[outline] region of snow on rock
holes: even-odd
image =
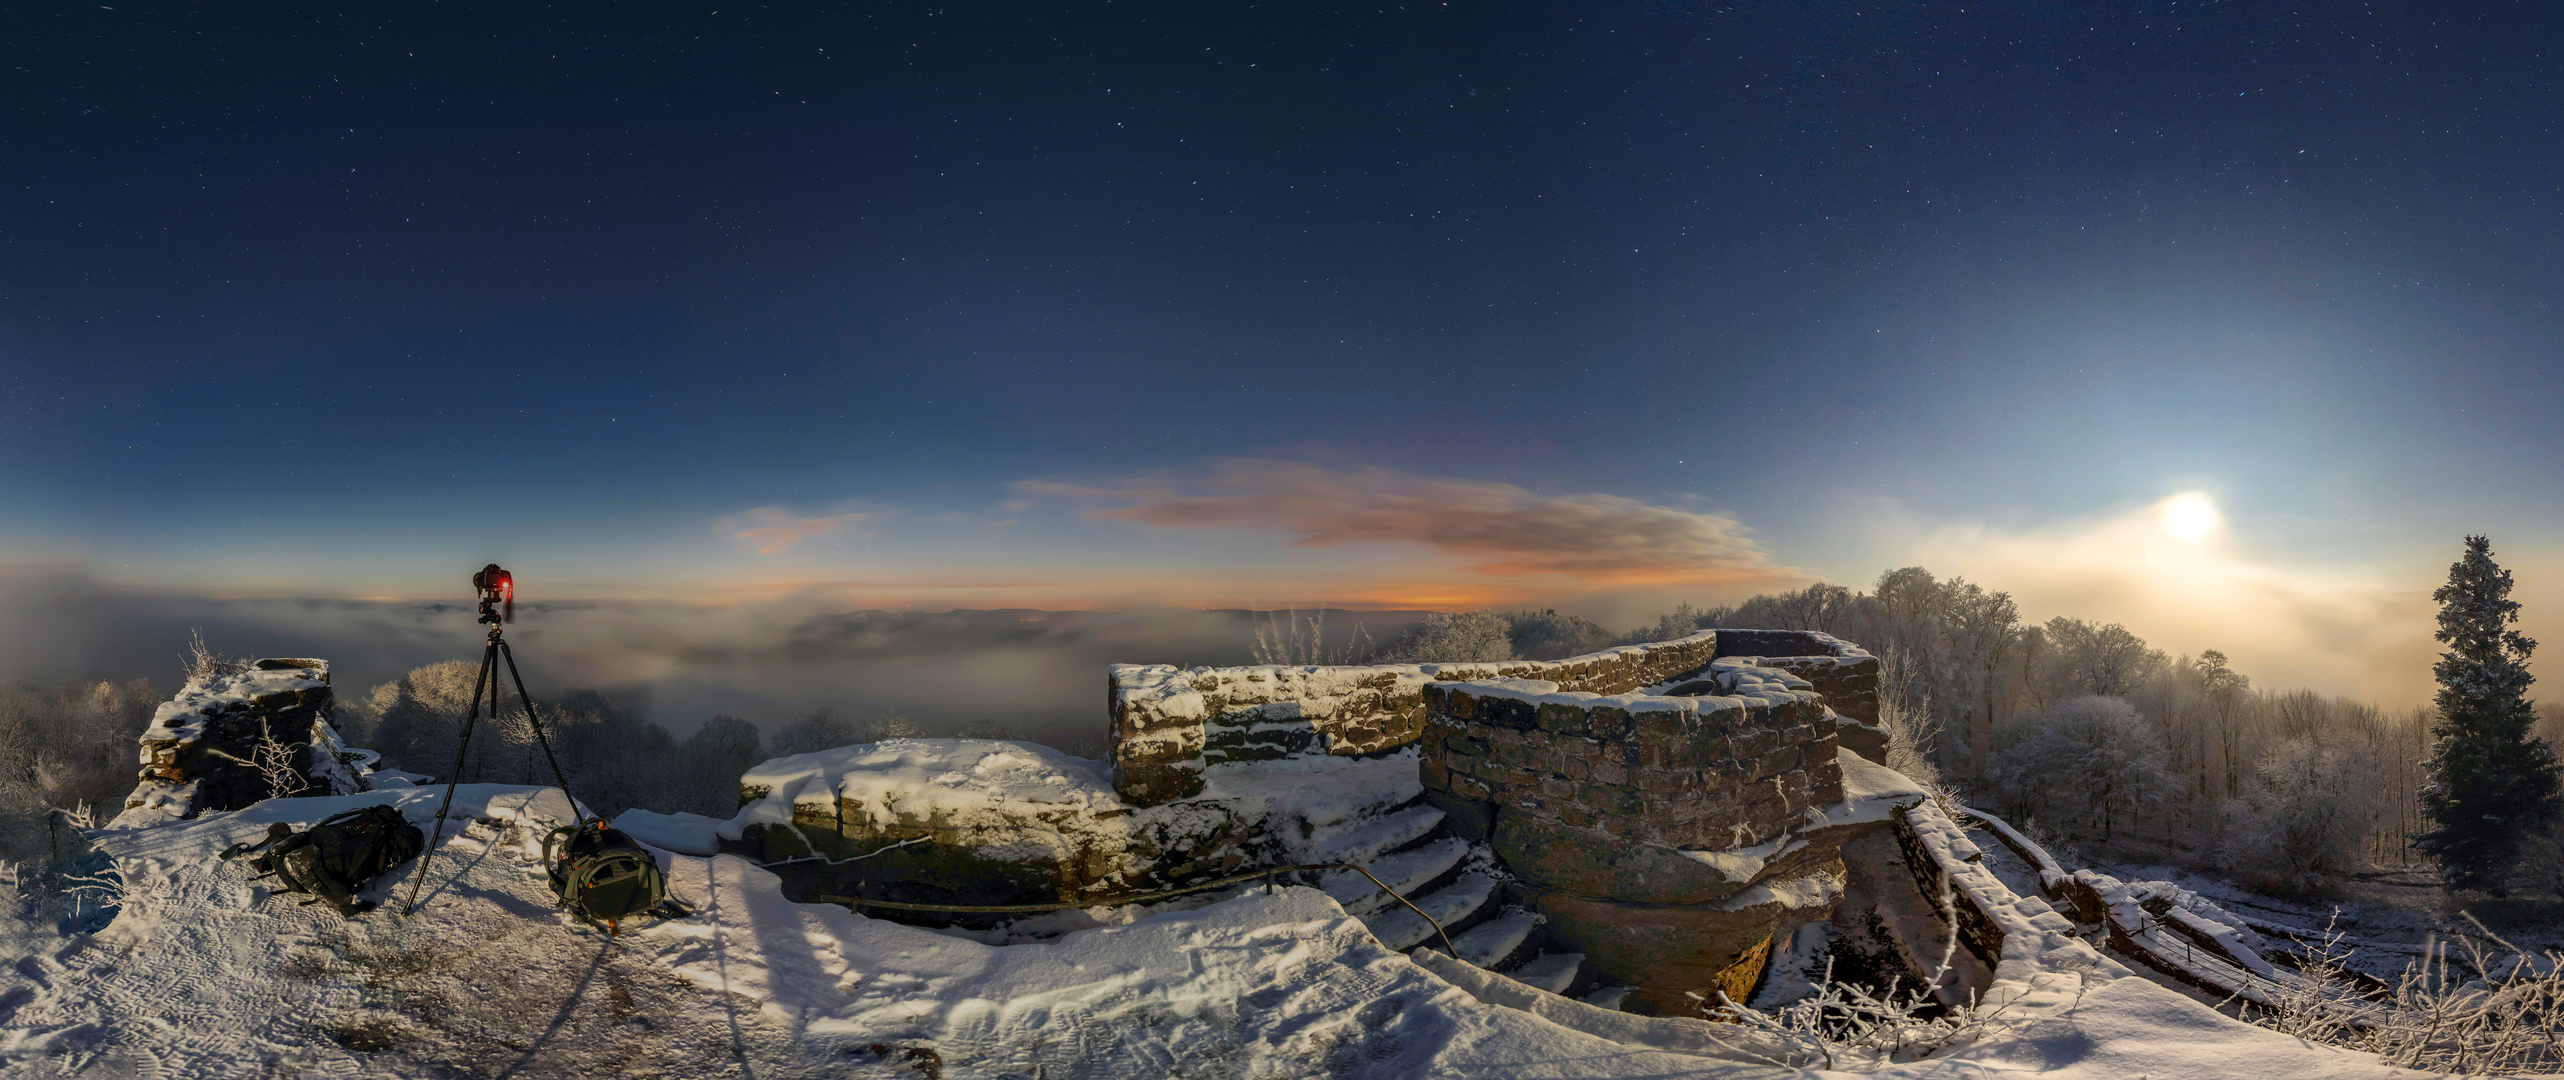
[[[1052,943],[993,947],[820,906],[790,904],[775,891],[773,875],[734,858],[680,861],[676,884],[708,905],[700,918],[643,931],[634,941],[689,980],[740,995],[817,1043],[933,1047],[947,1076],[1121,1077],[1167,1075],[1406,1077],[1453,1076],[1587,1077],[1669,1075],[1755,1075],[1759,1071],[1589,1035],[1516,1009],[1488,1005],[1381,945],[1315,889],[1259,891],[1199,909],[1155,916],[1134,924],[1075,932]]]
[[[2030,863],[2039,876],[2041,887],[2052,895],[2073,877],[2043,848],[2000,819],[1988,813],[1972,808],[1963,808],[1966,815],[1993,832],[2004,845],[2010,848],[2026,862]]]
[[[966,815],[1010,803],[1085,808],[1118,803],[1108,780],[1097,773],[1094,763],[1036,743],[969,739],[892,739],[773,759],[753,768],[741,776],[742,791],[766,790],[762,801],[774,805],[761,813],[732,820],[790,820],[790,807],[799,802],[827,803],[842,798],[917,817]]]
[[[1607,707],[1633,712],[1668,712],[1685,714],[1686,721],[1697,723],[1702,716],[1725,710],[1753,708],[1762,709],[1804,702],[1821,703],[1823,699],[1802,680],[1786,677],[1775,679],[1753,679],[1721,684],[1734,690],[1717,695],[1685,696],[1652,695],[1638,692],[1611,694],[1561,690],[1557,683],[1537,679],[1499,678],[1471,681],[1460,686],[1474,696],[1520,701],[1530,705],[1562,705],[1580,708]]]
[[[751,768],[741,781],[750,802],[715,829],[715,836],[774,863],[793,861],[817,893],[956,903],[1019,902],[1047,892],[1065,900],[1142,890],[1249,865],[1249,841],[1257,863],[1314,861],[1343,845],[1383,850],[1432,828],[1438,813],[1411,814],[1399,824],[1370,827],[1423,793],[1414,750],[1363,758],[1322,756],[1236,763],[1204,770],[1195,795],[1146,807],[1123,800],[1097,763],[1027,742],[903,738],[781,758]],[[978,892],[905,893],[889,897],[851,891],[893,881],[905,888],[940,888],[897,861],[912,855],[981,875]],[[857,863],[900,846],[890,860]]]
[[[139,741],[140,782],[124,803],[124,814],[144,818],[189,818],[207,809],[228,811],[272,795],[271,782],[254,763],[264,741],[300,748],[290,765],[290,782],[320,793],[345,794],[362,786],[329,719],[332,702],[328,662],[319,659],[273,658],[250,661],[243,670],[195,676],[170,700],[161,704]]]
[[[1837,804],[1812,807],[1807,812],[1807,827],[1825,827],[1888,821],[1898,807],[1914,804],[1929,797],[1929,793],[1918,783],[1898,771],[1875,763],[1850,750],[1838,750],[1836,758],[1842,777],[1843,801]]]
[[[672,852],[698,856],[711,856],[719,852],[718,832],[724,821],[685,812],[663,814],[643,809],[631,809],[613,819],[612,825],[640,842]]]

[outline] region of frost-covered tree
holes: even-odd
[[[2078,692],[2100,696],[2118,696],[2126,694],[2169,661],[2163,653],[2150,649],[2145,642],[2118,623],[2099,625],[2063,616],[2049,620],[2045,635],[2063,669],[2059,672]]]
[[[2326,876],[2354,870],[2374,816],[2377,766],[2360,741],[2291,738],[2280,741],[2259,758],[2246,796],[2227,805],[2226,833],[2217,853],[2226,868],[2259,886],[2281,890],[2315,889]]]
[[[367,697],[376,718],[368,738],[386,765],[447,780],[453,770],[465,716],[472,703],[480,666],[475,662],[450,660],[415,668],[399,680],[376,688]],[[474,741],[482,741],[477,728]]]
[[[1656,624],[1633,629],[1619,638],[1617,644],[1645,644],[1685,637],[1710,624],[1713,619],[1723,626],[1744,627],[1753,624],[1722,616],[1730,614],[1727,609],[1701,610],[1686,602],[1678,604],[1672,612],[1660,616]]]
[[[831,706],[821,705],[804,712],[771,737],[768,752],[775,758],[894,738],[917,737],[921,731],[914,722],[895,713],[888,713],[867,722],[842,716]]]
[[[1547,610],[1506,612],[1501,616],[1508,624],[1508,633],[1514,654],[1525,659],[1556,660],[1601,650],[1613,644],[1613,635],[1601,625],[1583,617]]]
[[[1958,703],[1967,738],[1968,762],[1973,767],[1981,766],[1990,750],[1996,711],[1996,693],[2003,657],[2017,639],[2018,609],[2010,594],[1952,578],[1943,589],[1943,623],[1949,663],[1948,682],[1961,699]]]
[[[1450,613],[1436,613],[1406,627],[1381,647],[1371,660],[1376,663],[1454,663],[1503,661],[1514,657],[1507,621],[1489,611]]]
[[[2181,793],[2184,779],[2171,768],[2165,740],[2126,700],[2086,695],[2016,721],[2015,742],[1989,758],[1984,779],[1990,789],[2016,817],[2095,826],[2106,842],[2122,821]]]
[[[1941,733],[1941,721],[1932,708],[1930,679],[1924,677],[1911,649],[1889,648],[1879,654],[1878,726],[1887,734],[1886,765],[1929,787],[1940,787],[1943,777],[1933,755]]]
[[[768,742],[769,753],[777,757],[809,753],[862,742],[858,723],[851,718],[842,716],[832,706],[822,705],[805,711],[772,735]]]
[[[2432,595],[2441,604],[2436,639],[2450,647],[2435,664],[2437,720],[2430,760],[2431,784],[2422,793],[2421,802],[2434,827],[2415,838],[2415,845],[2437,860],[2447,887],[2499,890],[2522,836],[2554,821],[2558,805],[2558,763],[2553,747],[2533,734],[2537,712],[2525,694],[2532,680],[2525,663],[2537,643],[2512,628],[2521,605],[2509,599],[2513,575],[2494,562],[2486,536],[2466,536],[2464,555],[2451,567],[2447,583]]]
[[[764,759],[761,733],[753,723],[732,715],[715,715],[681,744],[681,756],[690,773],[694,807],[686,807],[716,817],[737,805],[739,776]]]

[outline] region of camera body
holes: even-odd
[[[479,598],[479,623],[497,625],[513,619],[513,575],[493,562],[474,575],[472,581]]]

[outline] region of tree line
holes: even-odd
[[[2444,589],[2438,639],[2452,648],[2433,669],[2443,688],[2433,705],[2393,711],[2353,698],[2257,686],[2219,650],[2172,657],[2120,625],[2060,616],[2039,624],[2024,621],[2009,594],[1912,566],[1885,571],[1867,592],[1824,583],[1708,609],[1683,605],[1621,641],[1665,640],[1711,627],[1821,631],[1861,644],[1882,658],[1882,716],[1895,737],[1896,764],[2052,838],[2147,855],[2186,854],[2266,889],[2303,889],[2364,866],[2433,863],[2451,887],[2499,890],[2515,882],[2564,895],[2564,837],[2558,837],[2555,745],[2564,734],[2564,707],[2530,703],[2525,660],[2534,643],[2509,628],[2519,610],[2484,538],[2471,536]]]

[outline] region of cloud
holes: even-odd
[[[854,536],[870,535],[854,526],[872,515],[854,512],[823,516],[802,516],[780,507],[759,507],[736,516],[721,518],[715,527],[732,538],[750,542],[761,555],[776,555],[788,550],[803,540],[826,533],[841,532]]]
[[[1604,493],[1545,495],[1508,483],[1426,476],[1378,467],[1339,468],[1301,462],[1225,458],[1194,474],[1150,474],[1100,485],[1034,480],[1014,485],[1025,494],[1120,504],[1088,510],[1088,516],[1166,528],[1266,530],[1289,534],[1295,546],[1322,547],[1369,543],[1413,543],[1469,561],[1462,569],[1496,575],[1543,575],[1575,579],[1588,585],[1787,583],[1806,576],[1774,563],[1734,517],[1669,508]]]
[[[861,717],[895,709],[940,734],[984,718],[1065,746],[1102,739],[1107,725],[1100,697],[1110,663],[1235,664],[1249,663],[1256,617],[1249,612],[1158,609],[1115,611],[960,610],[946,612],[850,610],[825,595],[799,594],[715,606],[651,600],[522,603],[508,635],[533,691],[545,696],[565,687],[596,688],[685,734],[716,711],[743,716],[772,730],[800,710],[823,703]],[[0,565],[0,682],[25,678],[47,686],[74,677],[149,678],[169,693],[190,631],[200,630],[215,649],[233,655],[325,657],[340,693],[355,697],[422,664],[477,658],[482,642],[469,604],[305,598],[224,598],[121,588],[100,582],[78,565]],[[1327,621],[1327,645],[1338,648],[1358,623],[1376,640],[1392,636],[1417,612],[1336,612]]]
[[[2220,649],[2260,685],[2283,689],[2307,686],[2402,706],[2420,703],[2430,694],[2432,590],[2441,575],[2436,567],[2325,568],[2263,552],[2228,532],[2224,516],[2199,493],[2182,493],[2145,506],[2029,528],[2009,528],[1976,522],[1904,523],[1905,538],[1885,544],[1901,564],[1920,564],[1943,576],[1955,574],[2014,594],[2028,620],[2062,615],[2123,624],[2156,647],[2178,654]]]

